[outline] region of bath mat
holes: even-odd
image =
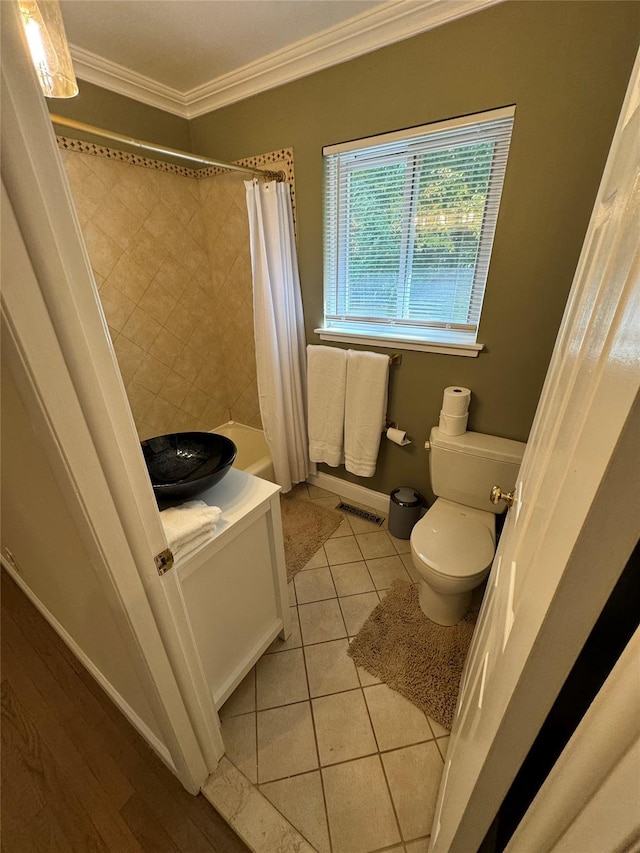
[[[287,579],[291,580],[298,571],[302,569],[320,547],[335,531],[343,519],[341,514],[334,510],[317,505],[310,501],[281,495],[281,509]]]
[[[440,626],[430,621],[420,609],[417,588],[408,582],[396,580],[387,595],[373,611],[350,646],[348,652],[355,663],[386,683],[450,731],[454,715],[462,672],[475,625],[476,613],[470,612],[456,625],[448,627]]]

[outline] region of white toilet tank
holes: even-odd
[[[526,444],[522,442],[474,432],[467,432],[458,436],[445,435],[439,428],[433,427],[430,434],[430,450],[429,461],[432,489],[435,495],[457,503],[499,514],[507,508],[503,502],[497,506],[490,502],[490,490],[493,485],[499,485],[503,492],[511,491],[514,487]]]

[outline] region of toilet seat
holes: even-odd
[[[492,562],[495,551],[494,525],[496,520],[493,514],[454,503],[439,498],[420,521],[414,526],[411,536],[411,548],[417,558],[433,572],[446,577],[464,579],[483,575]]]

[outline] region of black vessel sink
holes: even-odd
[[[195,495],[206,490],[221,480],[234,462],[237,450],[235,444],[226,436],[205,432],[183,432],[163,435],[142,441],[141,446],[156,498],[184,498]]]

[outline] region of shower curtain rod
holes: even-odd
[[[121,143],[150,152],[168,155],[192,162],[204,165],[217,167],[227,170],[232,170],[265,177],[270,180],[281,182],[287,180],[284,171],[272,171],[231,164],[180,150],[161,146],[100,128],[58,115],[52,113],[50,117],[53,124],[73,129],[96,136]]]

